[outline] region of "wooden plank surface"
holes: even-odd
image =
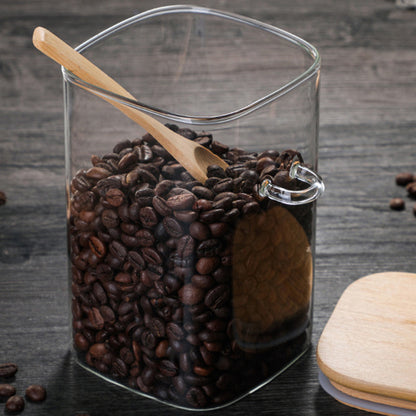
[[[260,391],[221,412],[225,415],[358,415],[360,411],[343,406],[330,397],[319,387],[314,350],[322,330],[343,290],[353,281],[367,274],[390,270],[414,272],[416,264],[414,255],[416,220],[412,213],[413,202],[408,199],[405,212],[393,212],[388,209],[389,197],[405,195],[404,190],[394,185],[394,174],[404,170],[416,171],[416,47],[416,11],[398,9],[393,0],[351,0],[340,2],[325,0],[238,0],[196,0],[192,3],[235,12],[263,20],[303,37],[319,49],[323,62],[321,80],[320,172],[328,190],[318,205],[317,246],[313,346],[302,360]],[[103,382],[74,365],[68,353],[69,338],[67,297],[66,260],[62,83],[59,70],[31,46],[32,30],[38,25],[46,26],[74,46],[116,22],[147,9],[172,3],[166,0],[155,1],[69,0],[58,2],[50,0],[3,0],[0,4],[0,186],[7,196],[7,204],[0,207],[0,361],[13,361],[20,364],[15,383],[20,393],[30,383],[42,383],[48,388],[48,400],[40,406],[27,405],[25,415],[71,415],[83,410],[93,415],[167,415],[188,414],[136,396]]]

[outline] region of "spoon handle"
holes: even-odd
[[[78,52],[58,37],[48,30],[42,27],[38,27],[34,30],[33,37],[33,43],[36,48],[52,59],[83,80],[94,85],[130,99],[135,99],[132,95],[113,79]]]
[[[48,30],[42,27],[38,27],[34,30],[33,37],[33,43],[37,49],[53,60],[58,63],[81,79],[100,88],[130,99],[135,100],[133,96],[119,84],[85,57],[70,46],[61,39]],[[158,139],[165,148],[169,151],[170,143],[157,132],[161,130],[165,132],[169,129],[161,123],[146,114],[106,98],[102,95],[101,97],[115,106],[129,117],[138,123],[147,131]]]
[[[215,163],[225,168],[229,166],[224,161],[202,146],[175,133],[167,127],[149,115],[139,110],[113,100],[86,88],[90,92],[94,93],[114,106],[142,127],[149,133],[196,179],[202,182],[206,181],[206,165]],[[33,34],[33,43],[35,47],[47,56],[64,67],[82,80],[100,88],[130,99],[135,100],[135,98],[119,84],[85,57],[48,30],[42,27],[37,27]]]

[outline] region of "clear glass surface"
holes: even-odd
[[[292,34],[247,18],[193,6],[169,6],[137,15],[103,32],[79,46],[78,50],[120,83],[137,99],[133,101],[89,85],[64,69],[66,164],[68,199],[68,234],[74,351],[80,364],[105,379],[170,405],[195,410],[208,410],[228,405],[268,382],[300,357],[310,344],[315,236],[315,199],[324,191],[317,171],[320,57],[315,48]],[[212,149],[231,165],[225,172],[212,167],[207,184],[196,183],[148,134],[109,104],[85,89],[146,112],[185,136]]]

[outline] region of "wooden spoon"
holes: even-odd
[[[86,89],[110,103],[146,130],[197,180],[204,183],[207,178],[207,167],[214,164],[226,169],[228,166],[226,162],[206,148],[174,132],[164,125],[147,114],[139,110],[120,103],[114,100],[94,93],[91,89]],[[33,32],[33,43],[36,48],[81,79],[93,85],[132,100],[136,99],[120,85],[86,58],[48,30],[38,26]]]

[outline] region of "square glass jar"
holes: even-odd
[[[88,370],[131,391],[182,408],[197,410],[215,409],[233,403],[276,377],[308,349],[311,333],[316,201],[325,188],[317,172],[320,56],[315,48],[304,40],[272,26],[234,14],[199,7],[175,5],[151,10],[119,23],[83,43],[77,49],[125,87],[136,99],[132,100],[91,85],[63,69],[64,84],[69,272],[71,291],[73,346],[78,362]],[[148,113],[182,135],[211,149],[228,163],[229,169],[210,166],[206,183],[197,182],[151,136],[98,96]]]

